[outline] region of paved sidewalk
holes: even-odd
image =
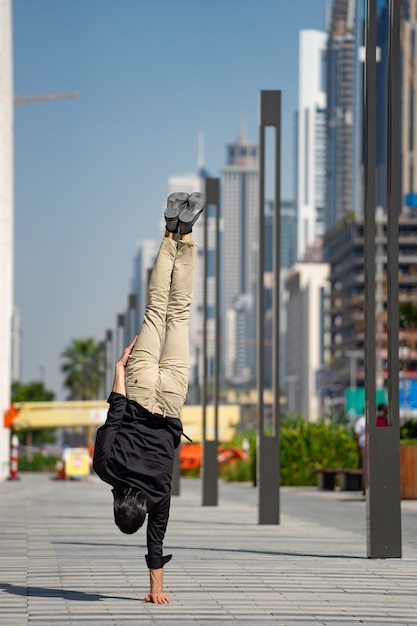
[[[165,568],[165,588],[171,599],[171,605],[151,605],[141,601],[148,590],[148,574],[144,558],[146,551],[144,529],[132,536],[121,535],[112,521],[112,500],[109,488],[95,477],[85,482],[57,482],[46,475],[20,474],[22,480],[0,483],[0,626],[115,625],[204,625],[239,624],[261,626],[273,624],[288,625],[417,625],[417,501],[403,501],[403,559],[367,559],[366,554],[365,499],[355,492],[321,492],[314,488],[281,488],[281,525],[261,526],[257,524],[257,490],[248,484],[219,484],[219,507],[201,507],[201,484],[199,480],[181,479],[181,495],[173,498],[171,516],[165,543],[165,553],[174,553],[174,558]]]

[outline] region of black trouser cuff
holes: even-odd
[[[164,567],[164,565],[172,559],[172,555],[160,556],[155,556],[145,555],[146,562],[149,569],[159,569]]]

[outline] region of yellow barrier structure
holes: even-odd
[[[99,426],[104,423],[107,414],[108,406],[107,402],[89,401],[69,401],[65,402],[25,402],[13,404],[13,408],[18,411],[12,422],[13,428],[17,430],[30,430],[48,428],[69,428],[93,426]]]
[[[31,430],[47,428],[66,428],[87,427],[90,433],[105,422],[109,405],[104,401],[68,401],[66,402],[26,402],[13,404],[5,416],[5,425],[18,430]],[[227,404],[218,406],[218,440],[225,443],[232,439],[240,422],[240,415],[241,407],[237,404]],[[198,442],[202,440],[202,431],[203,409],[202,405],[184,405],[181,416],[184,431],[192,440]],[[214,438],[214,406],[209,404],[206,408],[207,432],[208,438]]]

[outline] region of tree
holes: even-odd
[[[105,374],[105,356],[101,345],[96,342],[92,337],[82,339],[74,339],[70,345],[65,348],[61,354],[63,361],[61,368],[61,372],[65,374],[64,387],[69,390],[68,400],[93,400],[98,398],[100,393],[100,386]]]
[[[47,390],[44,386],[43,382],[35,381],[24,385],[17,381],[13,381],[11,388],[11,399],[12,403],[25,402],[49,402],[54,400],[55,396],[54,392]],[[31,457],[31,447],[36,444],[51,443],[55,442],[55,429],[47,429],[38,429],[33,432],[29,430],[26,433],[26,444],[29,450],[28,456]]]
[[[11,397],[12,403],[21,402],[42,402],[54,400],[55,396],[54,392],[47,390],[44,386],[43,382],[35,381],[24,385],[17,381],[12,383],[11,390]]]

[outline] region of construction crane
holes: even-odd
[[[48,101],[53,101],[67,99],[76,99],[80,96],[78,92],[64,92],[62,93],[39,94],[24,96],[18,96],[18,95],[14,97],[14,103],[17,104]]]

